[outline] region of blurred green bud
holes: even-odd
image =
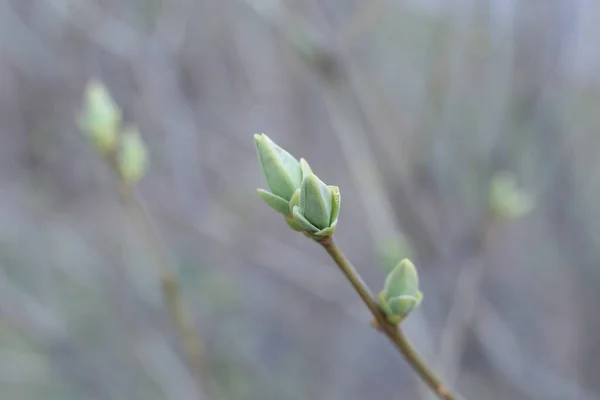
[[[389,273],[385,281],[384,289],[380,292],[379,296],[380,306],[385,313],[389,321],[394,324],[398,324],[408,316],[413,310],[417,308],[423,299],[423,295],[419,288],[419,283],[417,270],[412,262],[405,258],[397,264],[395,268]]]
[[[148,160],[147,150],[139,132],[136,128],[128,127],[121,134],[120,146],[118,150],[116,161],[116,166],[122,180],[127,183],[132,184],[137,183],[144,175],[147,168]]]
[[[518,188],[515,178],[512,174],[505,172],[499,172],[491,179],[489,194],[489,205],[490,211],[495,218],[500,219],[509,220],[521,218],[530,212],[534,206],[534,199],[530,194]]]
[[[298,205],[293,205],[292,210],[293,221],[309,236],[315,238],[324,238],[332,235],[336,227],[339,213],[341,200],[339,188],[335,186],[329,186],[322,182],[314,173],[310,172],[303,179],[297,200]]]
[[[303,167],[299,161],[295,159],[292,155],[273,142],[265,133],[254,135],[256,149],[260,165],[270,191],[262,189],[257,190],[260,197],[270,206],[277,211],[283,214],[290,214],[289,202],[296,190],[300,187],[302,180],[302,173]]]
[[[111,97],[108,91],[104,85],[98,81],[92,80],[87,84],[84,99],[84,107],[79,119],[80,128],[89,136],[97,150],[104,154],[108,154],[116,150],[118,139],[118,132],[121,121],[121,111]]]

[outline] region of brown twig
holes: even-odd
[[[375,300],[373,295],[358,273],[334,241],[331,239],[320,243],[338,266],[350,282],[365,304],[374,316],[377,328],[387,336],[401,353],[413,369],[434,393],[442,400],[456,400],[455,396],[451,394],[446,386],[428,366],[426,362],[422,357],[412,346],[398,325],[391,324]]]

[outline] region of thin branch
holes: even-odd
[[[547,367],[531,361],[517,342],[505,321],[502,321],[497,312],[485,297],[481,297],[477,303],[477,308],[473,321],[468,330],[480,344],[484,355],[490,362],[495,370],[512,385],[533,398],[550,398],[552,393],[562,393],[557,398],[575,398],[585,400],[600,400],[587,392],[571,379],[548,369]],[[260,268],[264,268],[278,277],[282,283],[316,298],[325,305],[335,307],[344,317],[353,322],[364,322],[364,313],[357,309],[357,304],[340,301],[329,288],[329,276],[318,259],[309,257],[310,261],[302,266],[309,269],[309,273],[299,273],[297,261],[306,255],[301,254],[301,250],[283,241],[278,235],[263,234],[257,244],[261,249],[268,243],[270,248],[283,248],[282,253],[288,256],[283,263],[275,262],[271,259],[260,256],[264,251],[255,252],[242,248],[231,249],[227,241],[208,227],[196,224],[197,232],[223,251],[229,251],[240,259],[250,260],[249,264]],[[545,387],[530,386],[526,379],[530,374],[547,383]],[[235,220],[240,216],[227,210],[218,210],[226,214],[226,219]],[[540,397],[537,391],[542,390],[549,395]],[[243,225],[236,225],[236,229],[244,229]],[[529,375],[521,374],[525,370]],[[489,337],[491,331],[494,337]]]
[[[391,324],[375,300],[371,292],[358,273],[331,237],[327,240],[320,243],[345,275],[359,295],[374,317],[377,328],[387,336],[394,344],[415,371],[433,392],[442,400],[456,400],[455,396],[451,394],[446,386],[428,366],[426,362],[422,357],[412,346],[398,325]]]

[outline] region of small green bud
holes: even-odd
[[[287,203],[301,183],[302,179],[302,168],[299,162],[289,153],[273,142],[265,133],[254,135],[256,149],[260,165],[270,190],[271,195],[282,199]],[[269,201],[266,202],[273,207]],[[264,199],[264,195],[260,195]],[[281,211],[274,207],[277,211]]]
[[[104,85],[98,81],[92,80],[86,86],[84,101],[84,108],[79,119],[80,128],[89,136],[93,144],[101,154],[108,154],[112,152],[116,149],[118,140],[118,131],[121,120],[121,111],[111,97],[108,91]]]
[[[327,237],[332,235],[336,227],[339,213],[341,196],[337,186],[328,186],[319,179],[314,173],[310,172],[303,179],[296,205],[292,205],[292,216],[297,225],[301,227],[310,237],[317,238]],[[295,196],[293,201],[296,202]]]
[[[531,195],[518,187],[515,178],[512,174],[505,172],[500,172],[493,177],[490,184],[489,197],[489,205],[490,211],[495,218],[500,219],[509,220],[521,218],[530,212],[534,206],[534,200]]]
[[[328,227],[330,223],[331,212],[332,208],[332,194],[330,189],[314,174],[310,174],[303,180],[300,192],[299,206],[299,210],[305,219],[319,230]]]
[[[118,150],[116,161],[116,166],[122,180],[127,183],[132,184],[137,183],[144,175],[147,168],[148,160],[147,150],[138,130],[132,127],[127,127],[121,134],[120,146]]]
[[[379,296],[380,306],[385,313],[389,321],[394,324],[400,323],[403,320],[422,302],[423,295],[419,288],[418,273],[413,263],[407,259],[402,259],[388,275],[385,281],[384,289],[380,292]]]

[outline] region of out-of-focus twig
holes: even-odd
[[[559,373],[528,359],[527,353],[519,344],[517,339],[493,306],[483,297],[477,304],[477,310],[472,327],[476,339],[482,347],[496,371],[528,397],[534,399],[563,399],[598,400],[598,396],[590,393]]]
[[[81,31],[90,42],[117,56],[135,71],[134,77],[143,94],[140,103],[147,105],[156,121],[156,129],[169,132],[165,145],[172,170],[173,168],[174,194],[171,200],[178,200],[177,209],[186,209],[192,205],[197,206],[197,196],[191,192],[192,188],[200,186],[203,179],[197,156],[199,149],[199,137],[194,114],[181,91],[179,80],[176,52],[185,38],[187,21],[190,8],[195,4],[189,0],[180,0],[176,5],[169,3],[159,16],[157,32],[152,37],[146,37],[138,30],[111,14],[100,8],[91,1],[79,1],[74,8],[72,3],[64,0],[47,0],[48,5],[69,25]]]
[[[174,50],[180,48],[185,39],[188,25],[193,16],[192,12],[195,4],[194,0],[179,0],[175,1],[161,1],[161,5],[162,9],[156,20],[156,29],[155,36],[160,40],[166,41],[169,47]]]
[[[474,317],[479,299],[480,287],[485,270],[481,257],[487,247],[491,241],[497,225],[494,219],[486,219],[479,242],[473,256],[461,270],[458,276],[451,307],[449,312],[441,335],[439,353],[439,361],[445,378],[449,384],[455,384],[460,372],[461,359],[468,335],[468,329]]]
[[[10,34],[14,37],[19,37],[18,41],[5,40],[0,47],[0,52],[9,59],[19,70],[31,75],[38,77],[44,77],[48,79],[56,79],[57,74],[59,77],[64,70],[61,57],[57,54],[54,54],[45,44],[42,39],[33,32],[27,24],[23,22],[20,16],[9,2],[2,0],[0,3],[0,26],[4,35]],[[38,69],[39,65],[44,65],[44,68]]]
[[[119,192],[132,214],[132,215],[149,244],[149,248],[154,252],[159,270],[159,275],[163,292],[163,296],[173,323],[178,332],[180,338],[182,349],[188,361],[201,388],[209,391],[211,386],[211,380],[205,365],[203,346],[198,333],[191,313],[184,302],[179,283],[169,260],[166,249],[153,222],[140,197],[134,188],[119,181]]]
[[[171,265],[167,249],[143,202],[137,191],[137,182],[146,174],[148,160],[147,149],[136,128],[130,127],[121,127],[121,112],[104,86],[97,82],[90,82],[87,87],[84,103],[84,109],[79,119],[81,128],[88,136],[97,153],[114,173],[114,179],[117,191],[135,223],[142,237],[147,242],[147,248],[152,254],[157,265],[164,300],[170,317],[179,337],[180,344],[200,388],[208,391],[211,383],[204,361],[203,346],[195,326],[193,316],[184,301],[180,286],[176,276],[176,269]],[[99,114],[104,118],[96,118]]]
[[[113,53],[126,60],[130,60],[138,56],[143,40],[141,33],[119,19],[107,13],[92,1],[78,2],[73,2],[61,0],[46,0],[46,2],[62,19],[86,33],[87,38],[102,48]]]
[[[117,306],[117,314],[120,319],[118,322],[128,329],[127,336],[128,346],[140,362],[142,368],[167,399],[196,400],[203,397],[202,388],[198,387],[195,378],[190,372],[185,364],[169,344],[168,337],[155,326],[141,321],[147,321],[153,311],[141,293],[141,289],[132,288],[132,281],[125,279],[125,272],[115,265],[115,269],[105,268],[99,268],[97,272],[105,279],[107,279],[111,288],[111,299]],[[86,247],[98,264],[102,263],[106,267],[111,267],[119,262],[114,251],[103,250],[92,245],[86,239],[78,237],[83,241],[82,245]],[[128,248],[128,242],[119,242],[119,248]],[[151,271],[147,271],[149,275],[153,275]]]
[[[76,387],[81,388],[82,393],[95,399],[120,399],[125,394],[122,387],[116,387],[112,381],[111,370],[98,359],[89,354],[85,347],[78,345],[77,339],[69,335],[66,321],[53,310],[34,297],[22,290],[3,273],[0,267],[0,315],[19,331],[48,351],[50,357],[55,361],[53,364],[58,372],[74,383]]]
[[[345,50],[351,46],[354,40],[355,40],[370,29],[376,25],[383,12],[383,0],[372,0],[363,2],[357,5],[356,8],[351,15],[345,22],[336,34],[335,44]]]

